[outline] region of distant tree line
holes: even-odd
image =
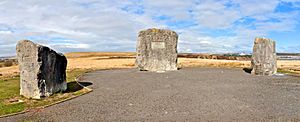
[[[17,60],[15,59],[3,59],[5,60],[0,60],[0,67],[8,67],[13,66],[18,64]]]

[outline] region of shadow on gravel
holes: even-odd
[[[94,83],[88,82],[78,82],[78,83],[75,81],[71,81],[73,82],[68,82],[67,85],[67,90],[63,93],[69,93],[78,91],[84,88],[82,86],[86,87],[91,85]]]
[[[251,74],[251,71],[254,69],[250,68],[243,68],[243,70],[247,73]]]

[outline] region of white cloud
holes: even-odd
[[[205,41],[201,41],[198,43],[205,44],[211,44],[213,42],[209,41],[204,40]],[[198,40],[202,40],[204,39],[199,38]]]
[[[251,3],[250,1],[240,0],[235,0],[233,1],[237,2],[240,6],[241,11],[244,16],[251,16],[255,15],[260,14],[272,13],[275,9],[277,6],[279,2],[279,0],[251,0]]]
[[[10,31],[1,31],[0,29],[0,34],[12,34],[14,32]]]
[[[160,28],[173,29],[180,34],[180,39],[178,47],[180,51],[197,52],[224,52],[247,51],[251,50],[252,42],[255,36],[267,36],[270,31],[293,31],[298,23],[299,12],[294,11],[286,13],[274,12],[280,1],[276,0],[271,1],[265,0],[252,0],[251,2],[243,0],[228,0],[224,1],[214,0],[200,0],[202,1],[190,0],[185,1],[179,0],[165,0],[161,1],[139,0],[134,0],[130,1],[126,0],[87,0],[83,1],[67,0],[63,1],[59,0],[44,1],[36,0],[21,1],[13,0],[5,0],[0,2],[0,46],[6,49],[0,48],[0,55],[8,55],[14,54],[14,46],[18,40],[25,39],[31,39],[35,41],[47,44],[59,51],[67,52],[72,51],[135,51],[136,41],[137,34],[139,30],[155,27]],[[72,42],[58,43],[56,38],[64,40],[77,40]],[[299,0],[281,0],[287,2],[299,2]],[[252,18],[254,22],[248,22],[246,18]],[[186,26],[180,26],[180,24],[186,24]],[[224,32],[216,34],[220,30]],[[226,33],[230,31],[231,35]],[[276,21],[272,21],[275,17]],[[239,22],[243,24],[236,24]]]
[[[145,0],[144,4],[145,10],[147,13],[153,16],[157,15],[167,15],[173,17],[174,17],[175,20],[181,20],[186,19],[190,17],[190,15],[188,12],[188,11],[190,8],[196,2],[192,0],[156,0],[157,1],[151,0]]]
[[[200,25],[206,27],[220,29],[228,28],[228,27],[232,26],[233,22],[234,22],[240,18],[239,12],[236,10],[227,8],[223,2],[211,1],[203,1],[205,2],[201,2],[196,8],[195,14],[197,18],[197,20],[199,20]]]
[[[51,45],[52,47],[67,48],[74,49],[72,48],[78,49],[82,49],[80,48],[85,49],[89,48],[91,47],[87,44],[76,44],[66,43],[64,44],[55,44]]]

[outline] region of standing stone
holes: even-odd
[[[252,67],[253,69],[251,73],[255,75],[272,75],[277,73],[277,64],[276,55],[275,42],[269,39],[265,38],[256,38],[254,44],[252,58],[252,63],[251,61]]]
[[[149,30],[144,30],[139,32],[137,46],[137,52],[136,63],[137,67],[141,70],[152,71],[166,71],[177,70],[177,48],[178,36],[175,32],[170,30],[154,29],[147,29]]]
[[[45,46],[39,45],[32,42],[28,40],[19,41],[16,47],[17,57],[19,63],[20,73],[20,94],[28,98],[39,99],[42,97],[47,97],[58,91],[65,91],[67,88],[66,77],[66,73],[67,59],[63,54],[57,53],[53,50]]]

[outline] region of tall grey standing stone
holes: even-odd
[[[254,44],[252,58],[252,63],[251,61],[252,67],[253,69],[251,73],[255,75],[272,75],[277,73],[277,62],[275,42],[269,39],[265,38],[256,38]]]
[[[175,32],[170,30],[156,29],[147,29],[149,30],[144,30],[139,32],[137,46],[137,50],[136,65],[140,70],[153,71],[168,71],[177,70],[177,48],[178,36]]]
[[[28,40],[19,41],[16,47],[17,57],[19,63],[20,73],[20,94],[28,98],[39,99],[42,97],[47,97],[58,91],[64,91],[67,89],[66,76],[67,59],[63,54],[57,53],[53,50],[45,46],[39,45],[32,42]]]

